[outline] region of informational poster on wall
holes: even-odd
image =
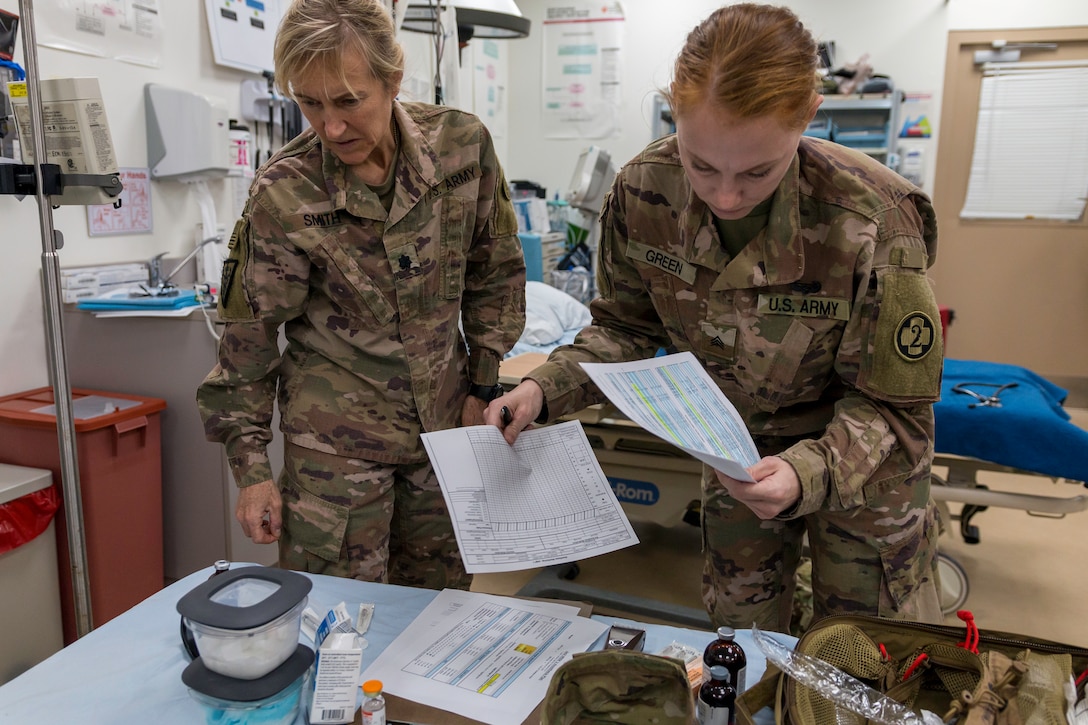
[[[900,123],[899,138],[931,138],[933,129],[930,118],[932,102],[932,93],[905,93],[900,108]]]
[[[505,102],[506,81],[505,76],[505,64],[502,57],[504,50],[503,44],[491,39],[482,39],[473,43],[470,47],[476,46],[473,53],[473,87],[474,101],[473,110],[484,122],[494,138],[505,138],[507,129]]]
[[[162,42],[162,24],[158,0],[36,0],[34,14],[37,39],[40,45],[93,56],[109,58],[149,67],[159,67]]]
[[[119,168],[119,174],[124,188],[119,195],[120,205],[116,207],[112,204],[87,206],[88,233],[91,237],[149,233],[153,230],[150,177],[148,168]]]
[[[620,131],[621,90],[625,28],[623,8],[619,2],[591,2],[580,0],[547,6],[543,23],[543,51],[544,133],[547,138],[576,138],[597,139],[618,135]]]

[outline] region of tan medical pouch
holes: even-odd
[[[1030,636],[963,626],[934,625],[864,616],[844,615],[819,619],[798,641],[794,652],[821,659],[916,712],[926,709],[947,721],[968,725],[1066,725],[1064,684],[1088,669],[1088,650]],[[765,707],[774,708],[776,725],[809,725],[827,723],[866,725],[869,721],[838,706],[769,664],[762,678],[737,699],[737,725],[752,725],[754,714]]]

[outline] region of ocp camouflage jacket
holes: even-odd
[[[400,140],[394,196],[388,216],[376,195],[320,144],[312,130],[291,141],[257,173],[245,211],[235,228],[220,290],[219,314],[227,323],[219,348],[219,362],[199,388],[197,398],[209,440],[224,442],[237,485],[251,485],[272,478],[266,451],[277,389],[282,430],[287,441],[323,452],[389,463],[425,461],[419,433],[457,426],[469,383],[495,384],[502,355],[514,345],[523,329],[525,268],[512,204],[488,131],[476,117],[452,109],[421,104],[393,103]],[[281,325],[286,341],[281,355],[277,339]]]
[[[783,516],[800,516],[824,507],[842,510],[864,505],[866,497],[927,474],[932,458],[933,419],[931,403],[939,398],[943,352],[938,308],[925,272],[937,252],[935,215],[928,197],[897,174],[863,154],[826,142],[804,137],[792,165],[774,195],[768,225],[732,260],[722,246],[710,210],[691,191],[679,158],[675,135],[656,141],[621,170],[603,207],[598,287],[602,296],[591,304],[594,320],[570,346],[555,351],[547,364],[529,374],[545,391],[547,417],[554,418],[601,400],[577,363],[622,361],[653,356],[658,349],[693,352],[744,418],[763,455],[779,454],[796,468],[802,483],[802,499]]]

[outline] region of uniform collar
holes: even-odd
[[[394,199],[388,216],[375,194],[365,185],[355,179],[344,164],[327,149],[323,149],[323,172],[334,208],[344,209],[354,216],[385,222],[387,229],[400,221],[426,194],[429,189],[436,184],[441,170],[438,157],[418,126],[400,103],[393,100],[393,120],[399,131],[400,144],[396,160]]]
[[[712,214],[705,204],[689,187],[687,201],[681,216],[681,239],[688,258],[694,264],[722,271],[713,285],[712,290],[762,287],[793,283],[802,277],[804,266],[804,258],[800,232],[799,207],[799,157],[796,153],[790,166],[775,192],[767,227],[733,259],[728,259],[716,232]]]

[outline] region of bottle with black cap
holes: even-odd
[[[709,673],[710,669],[719,665],[724,666],[729,674],[729,681],[735,690],[737,694],[743,693],[746,686],[746,656],[744,650],[736,640],[735,630],[731,627],[723,626],[717,629],[717,638],[708,645],[704,652],[704,672]]]
[[[701,725],[735,725],[736,721],[735,710],[737,691],[731,683],[729,670],[723,665],[715,665],[710,667],[708,673],[709,679],[701,685],[696,706],[697,722]]]

